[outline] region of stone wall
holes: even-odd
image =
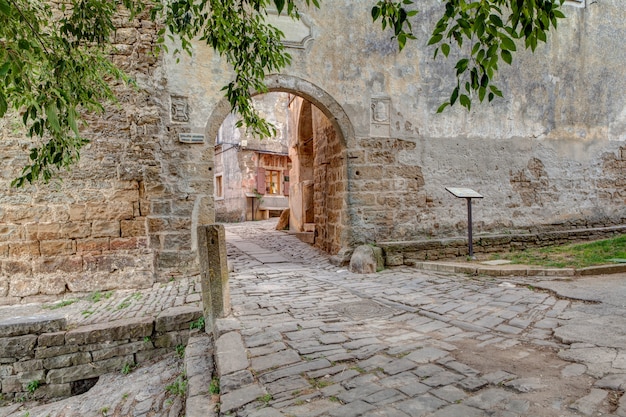
[[[157,28],[144,14],[132,21],[121,15],[117,21],[118,29],[114,38],[115,54],[112,59],[136,80],[138,87],[115,85],[121,103],[110,105],[104,115],[86,115],[88,123],[82,133],[92,141],[81,151],[81,160],[72,170],[50,184],[38,184],[18,189],[11,188],[10,183],[27,161],[31,140],[25,138],[15,117],[6,117],[0,120],[0,145],[3,167],[0,179],[3,189],[0,201],[0,304],[48,300],[68,291],[81,293],[111,289],[150,287],[155,281],[198,272],[192,224],[212,222],[212,153],[206,152],[207,144],[184,144],[179,142],[178,133],[187,131],[188,110],[184,98],[169,94],[164,88],[166,81],[161,59],[152,55]]]
[[[598,1],[582,8],[564,6],[567,17],[533,55],[520,45],[514,66],[503,66],[496,80],[506,98],[474,105],[471,113],[456,107],[437,115],[436,110],[454,86],[454,61],[434,60],[427,39],[442,9],[438,0],[424,0],[413,26],[419,39],[400,52],[388,33],[371,23],[369,2],[335,2],[302,11],[303,23],[285,22],[289,35],[307,35],[290,43],[291,65],[281,73],[267,76],[269,90],[296,94],[314,105],[328,119],[316,127],[318,134],[336,138],[333,145],[318,143],[317,171],[298,192],[302,195],[313,189],[319,203],[313,220],[324,251],[344,253],[358,243],[412,241],[463,236],[467,225],[464,203],[451,196],[444,187],[471,187],[486,197],[474,205],[475,233],[508,234],[609,226],[626,224],[626,95],[626,55],[622,40],[626,34],[626,11],[619,0]],[[81,162],[59,182],[16,190],[8,186],[26,161],[30,142],[24,138],[17,122],[7,117],[0,121],[3,192],[0,196],[0,302],[40,301],[68,291],[82,292],[133,287],[146,287],[157,281],[198,273],[196,225],[214,223],[214,141],[230,110],[221,90],[233,73],[206,44],[194,43],[194,57],[152,56],[151,51],[157,28],[142,15],[132,22],[119,18],[114,60],[137,79],[138,89],[117,86],[121,103],[100,116],[90,116],[85,135],[93,140],[83,152]],[[194,133],[199,140],[191,144],[180,140],[179,133]]]
[[[626,233],[626,225],[609,227],[517,234],[475,236],[473,240],[473,250],[476,256],[480,258],[488,257],[492,253],[511,251],[520,251],[525,249],[555,245],[567,244],[591,240],[604,239]],[[424,261],[464,259],[469,255],[467,238],[452,238],[448,239],[430,239],[432,240],[387,242],[378,245],[384,250],[385,266],[414,265],[418,262]]]
[[[122,372],[125,366],[130,371],[136,365],[173,351],[180,345],[185,346],[189,337],[191,324],[203,316],[201,307],[172,307],[163,311],[155,318],[148,317],[118,320],[68,329],[65,318],[53,317],[30,317],[4,321],[0,327],[0,391],[5,401],[31,397],[41,398],[65,397],[81,393],[82,387],[93,385],[99,376],[112,372]]]

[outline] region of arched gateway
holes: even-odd
[[[289,176],[291,220],[290,229],[306,240],[330,254],[336,254],[344,247],[348,247],[349,231],[347,196],[348,186],[346,142],[354,138],[354,130],[343,108],[326,92],[314,84],[303,79],[287,75],[272,75],[265,79],[270,92],[287,92],[295,96],[290,105],[290,136],[289,155],[294,165]],[[214,141],[220,126],[231,110],[228,101],[224,98],[216,105],[207,122],[205,129],[207,140]],[[210,142],[206,152],[211,152],[215,143]]]

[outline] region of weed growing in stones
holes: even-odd
[[[176,346],[176,352],[178,356],[180,359],[184,358],[185,350],[185,346],[181,344],[180,344]]]
[[[190,324],[190,330],[196,329],[203,330],[205,326],[205,321],[204,317],[200,317],[199,319],[195,321]]]
[[[220,383],[218,378],[213,378],[210,384],[209,388],[209,392],[214,395],[216,395],[220,393]]]
[[[121,371],[122,374],[127,375],[132,372],[132,371],[136,366],[136,364],[134,363],[125,363]]]
[[[257,398],[257,402],[258,401],[264,404],[262,405],[266,407],[273,398],[272,395],[268,393],[269,394],[266,394]]]
[[[30,394],[32,394],[40,387],[41,383],[39,380],[32,380],[34,381],[30,381],[27,386],[27,389]]]
[[[171,384],[166,386],[166,391],[173,395],[178,396],[185,396],[187,388],[187,381],[184,373],[177,377],[177,379]]]
[[[55,310],[63,307],[68,306],[80,300],[76,299],[68,299],[70,300],[65,300],[51,304],[47,305],[43,305],[42,308],[53,310]]]

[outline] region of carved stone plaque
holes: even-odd
[[[189,122],[189,106],[187,97],[177,96],[171,96],[171,118],[172,122],[185,123]]]
[[[268,10],[268,14],[266,17],[266,22],[282,31],[284,35],[283,43],[286,47],[304,49],[308,41],[313,39],[311,30],[311,26],[306,18],[303,14],[299,20],[295,20],[284,14],[284,13],[280,15],[275,11]]]
[[[387,97],[372,97],[370,107],[370,135],[376,137],[390,137],[390,99]]]

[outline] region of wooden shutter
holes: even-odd
[[[283,195],[285,196],[289,196],[289,170],[284,170],[283,173]]]
[[[265,172],[265,168],[259,167],[257,170],[257,183],[256,188],[258,193],[264,195],[266,194],[266,183]]]

